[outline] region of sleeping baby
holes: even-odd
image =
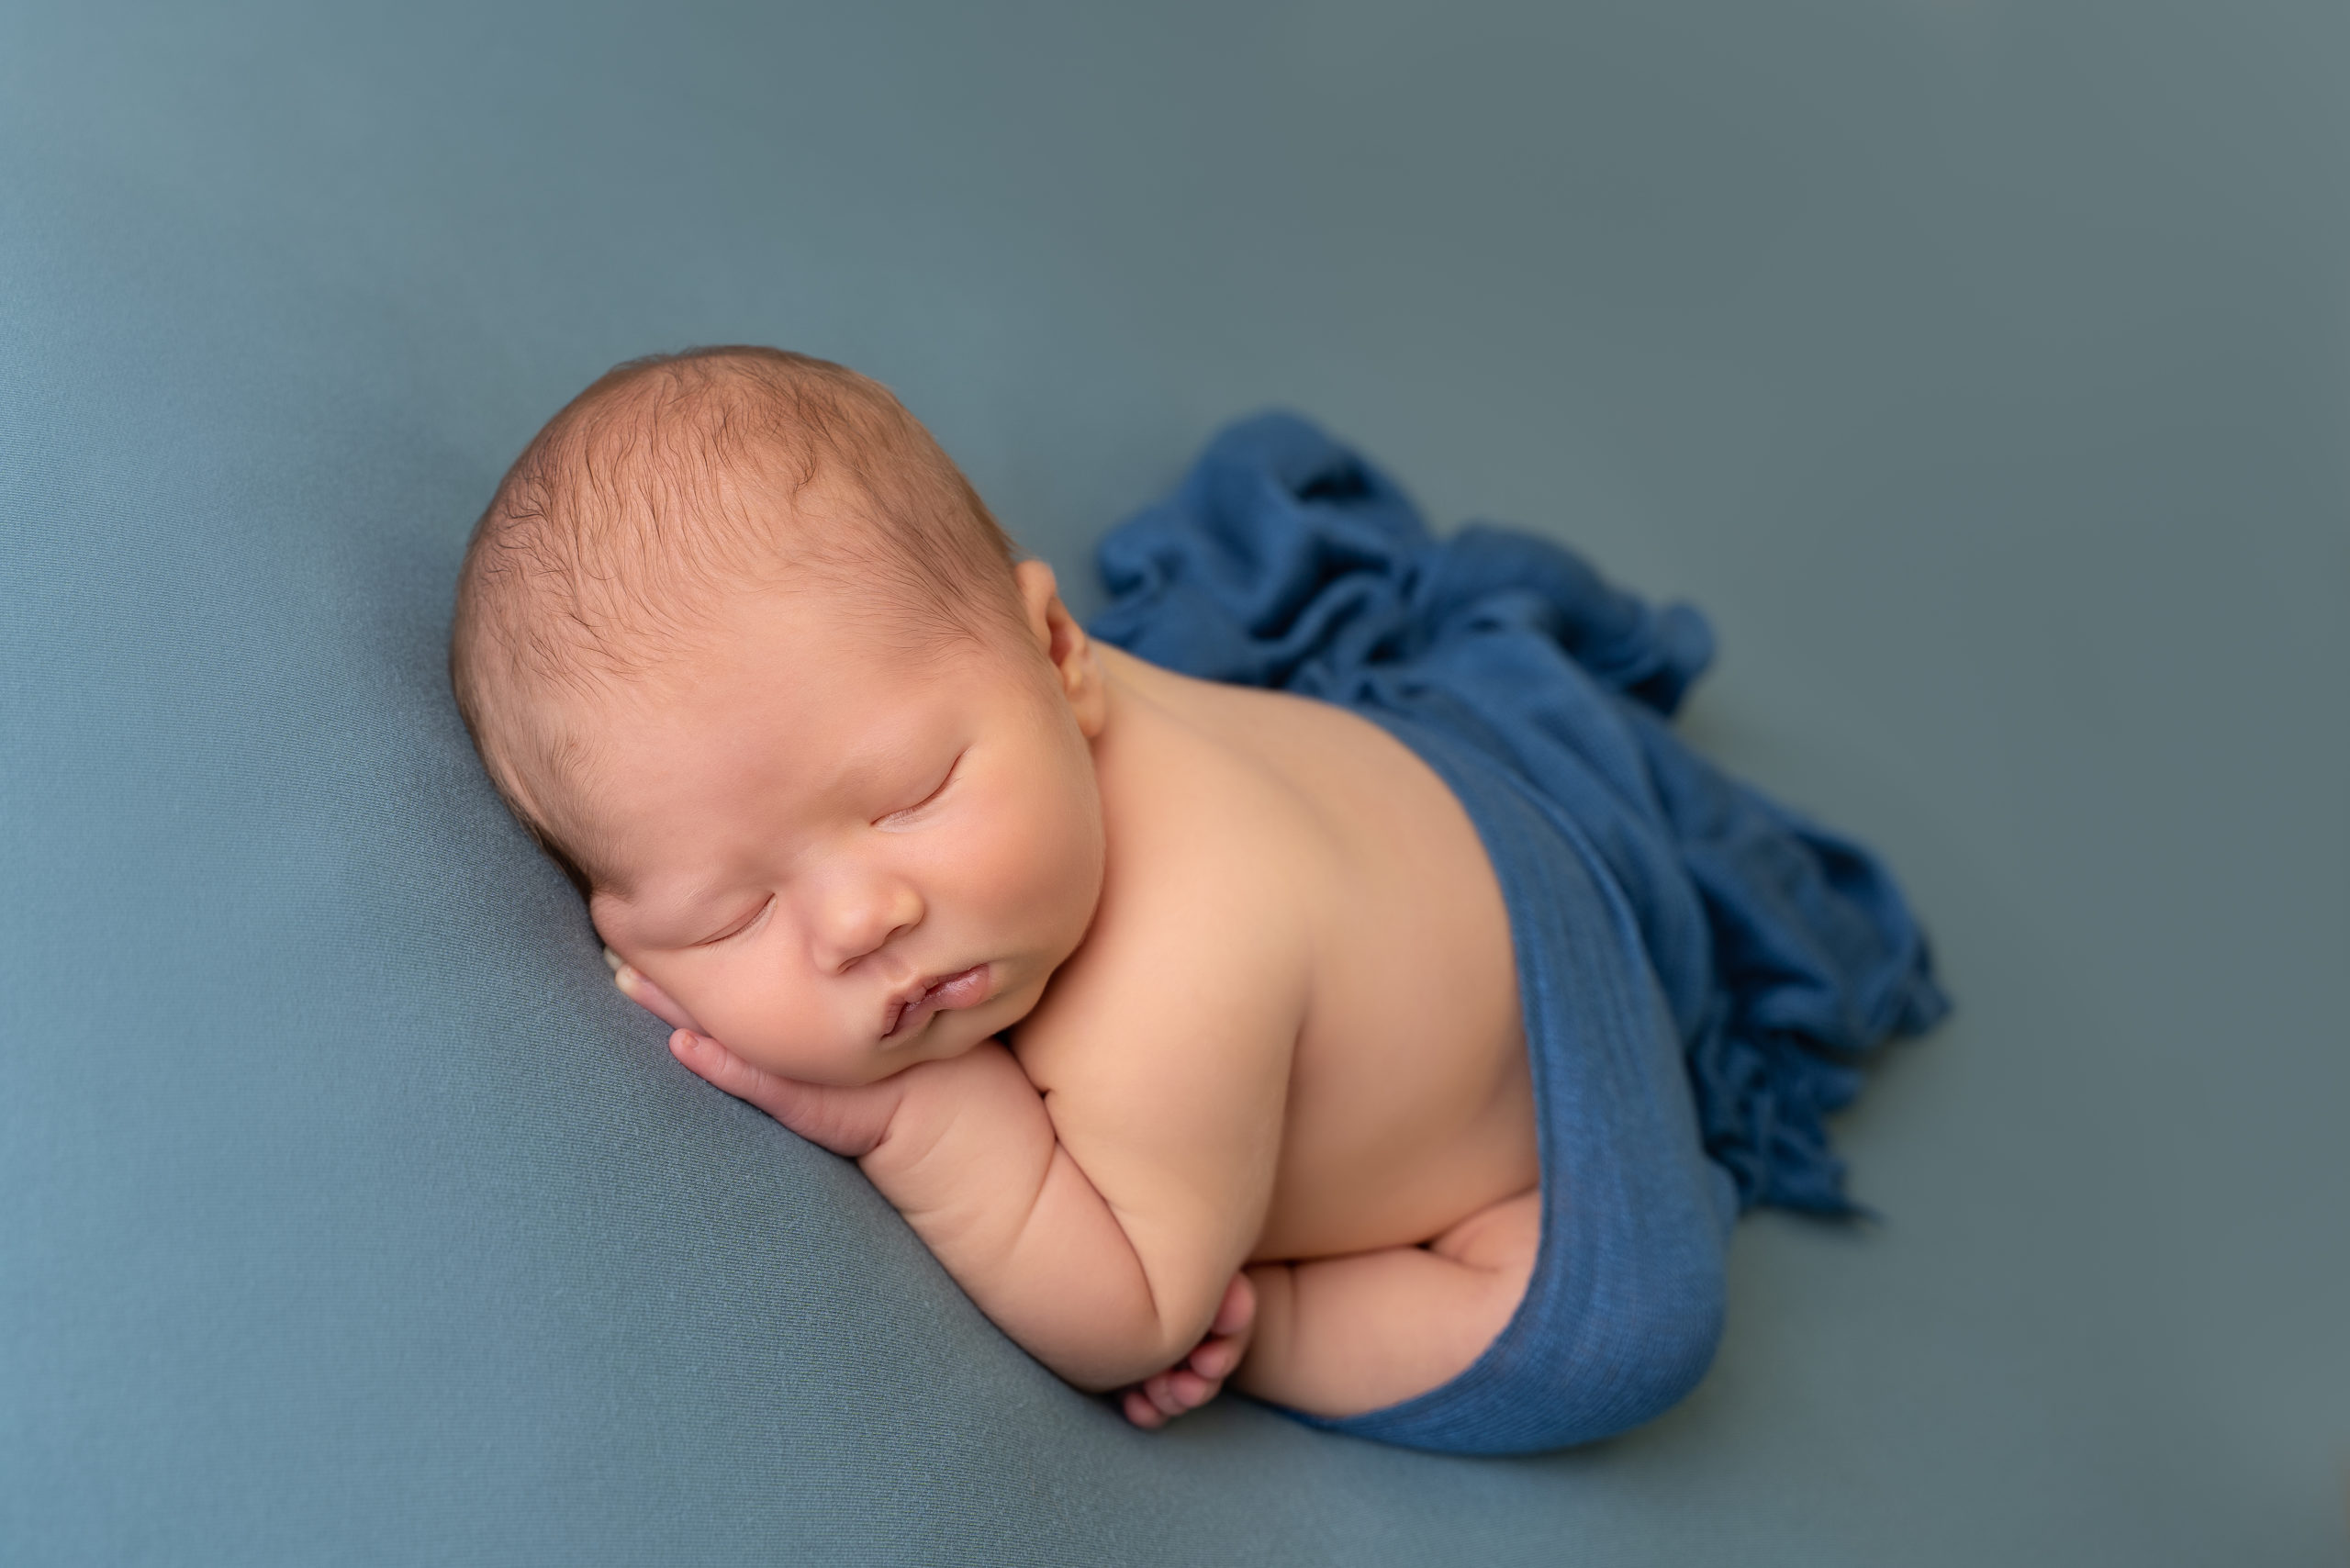
[[[1874,857],[1710,768],[1662,723],[1711,649],[1702,620],[1617,594],[1557,544],[1493,528],[1431,540],[1400,490],[1302,420],[1270,415],[1227,431],[1173,498],[1114,531],[1102,549],[1112,604],[1088,631],[915,419],[878,384],[822,359],[730,347],[624,364],[563,409],[516,461],[476,531],[459,584],[451,666],[458,702],[498,792],[581,891],[621,990],[665,1022],[684,1067],[862,1169],[987,1316],[1049,1369],[1154,1428],[1234,1387],[1316,1424],[1427,1449],[1522,1452],[1604,1437],[1662,1410],[1703,1375],[1719,1331],[1725,1232],[1741,1204],[1845,1206],[1818,1118],[1852,1096],[1857,1056],[1942,1012],[1921,935]]]

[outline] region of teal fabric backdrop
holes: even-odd
[[[2350,1431],[2350,1041],[2339,999],[2350,933],[2350,15],[2338,6],[1908,0],[1539,5],[128,6],[18,2],[0,15],[0,1558],[14,1562],[2166,1563],[2341,1561]],[[890,382],[1090,610],[1089,545],[1237,412],[1301,408],[1396,472],[1438,520],[1493,515],[1569,538],[1627,585],[1706,608],[1724,645],[1686,730],[1718,757],[1885,850],[1927,919],[1962,1014],[1890,1063],[1841,1133],[1874,1226],[1750,1220],[1733,1248],[1728,1342],[1699,1393],[1657,1424],[1602,1448],[1523,1462],[1431,1459],[1316,1434],[1236,1402],[1150,1438],[1055,1383],[981,1319],[856,1174],[685,1076],[607,980],[576,901],[496,807],[444,693],[441,645],[462,538],[507,460],[549,411],[611,361],[654,349],[746,339],[834,355]]]

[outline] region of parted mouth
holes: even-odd
[[[984,963],[948,974],[927,978],[901,989],[888,1000],[883,1018],[882,1038],[885,1042],[910,1035],[934,1013],[966,1007],[984,999],[988,985],[988,966]]]

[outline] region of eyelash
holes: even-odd
[[[693,945],[699,947],[715,946],[748,932],[757,922],[773,902],[772,895],[753,911],[748,918],[731,929],[705,939]]]
[[[885,814],[878,822],[887,822],[894,818],[905,816],[921,810],[938,799],[946,790],[958,771],[964,754],[959,753],[939,782],[928,794],[913,804]]]

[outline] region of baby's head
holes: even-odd
[[[1106,722],[1107,695],[1091,649],[1041,562],[1013,562],[1010,543],[954,464],[886,388],[837,364],[764,348],[724,348],[631,362],[603,376],[554,417],[518,458],[476,528],[461,573],[451,652],[452,686],[486,767],[509,807],[578,887],[605,941],[699,1030],[768,1070],[815,1081],[858,1083],[966,1049],[1026,1014],[1089,926],[1102,882],[1102,825],[1090,746]]]

